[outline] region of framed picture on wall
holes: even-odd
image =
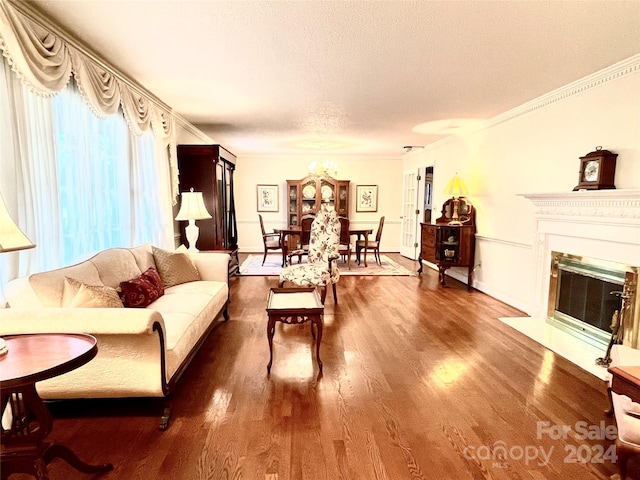
[[[279,212],[279,189],[278,185],[257,185],[257,212]]]
[[[378,185],[358,185],[356,188],[356,212],[377,212],[378,196]]]

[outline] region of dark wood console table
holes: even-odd
[[[36,391],[35,383],[72,371],[93,359],[97,353],[96,339],[90,335],[80,334],[32,334],[8,336],[4,337],[8,352],[0,358],[0,366],[1,412],[10,411],[11,421],[10,429],[0,425],[0,464],[1,478],[5,479],[15,473],[26,473],[43,480],[48,480],[47,465],[55,458],[61,458],[77,470],[86,473],[99,473],[112,470],[112,464],[92,465],[84,463],[68,448],[62,445],[43,441],[52,430],[53,420],[49,411]]]
[[[446,286],[445,273],[451,267],[463,267],[467,269],[467,288],[471,290],[473,270],[475,265],[475,235],[476,231],[475,210],[469,201],[463,197],[456,199],[449,199],[443,205],[441,217],[437,219],[435,224],[421,223],[421,245],[420,254],[418,259],[419,265],[418,274],[422,273],[423,267],[422,260],[426,261],[437,266],[439,273],[439,281],[442,286]],[[453,210],[459,211],[459,218],[454,222]]]

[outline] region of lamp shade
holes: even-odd
[[[203,200],[203,196],[202,192],[195,192],[192,187],[189,192],[181,192],[182,201],[180,209],[175,219],[179,221],[188,220],[210,219],[212,217],[206,208]]]
[[[460,178],[457,173],[455,176],[450,179],[444,192],[443,193],[457,197],[467,195],[467,189],[461,177]]]
[[[8,252],[32,248],[35,246],[18,227],[9,215],[3,200],[0,195],[0,252]]]

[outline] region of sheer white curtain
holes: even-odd
[[[121,188],[130,184],[128,127],[122,115],[113,115],[100,119],[94,116],[72,84],[52,99],[53,106],[59,181],[57,187],[61,205],[60,219],[64,246],[64,260],[66,264],[80,260],[83,256],[111,246],[129,246],[131,217],[130,198],[126,189]]]
[[[161,165],[169,165],[165,157],[157,155],[154,137],[151,130],[134,135],[121,112],[101,119],[96,117],[84,101],[73,82],[52,100],[53,104],[56,148],[58,163],[62,231],[64,244],[64,264],[75,262],[87,255],[114,246],[126,247],[149,242],[164,248],[171,248],[173,229],[171,207],[171,195],[167,180],[168,168],[160,169]]]
[[[0,298],[3,298],[3,287],[9,279],[34,271],[57,267],[63,259],[59,241],[57,183],[57,178],[51,104],[50,100],[34,95],[16,78],[4,59],[0,63],[0,151],[0,191],[11,216],[25,234],[37,245],[43,247],[20,252],[0,254]]]
[[[169,165],[165,158],[157,156],[154,137],[150,130],[138,136],[132,133],[121,112],[101,119],[94,116],[73,83],[53,99],[54,121],[56,133],[56,150],[59,161],[59,193],[62,205],[61,218],[65,249],[65,264],[77,261],[87,254],[116,246],[126,247],[149,242],[168,249],[172,242],[173,229],[171,210],[170,190],[166,189],[168,169],[161,170],[161,165]],[[80,239],[76,232],[86,233]],[[171,231],[167,236],[167,225]]]
[[[149,130],[139,137],[130,134],[132,149],[131,159],[132,189],[131,193],[132,211],[132,243],[136,245],[145,242],[150,242],[158,246],[172,249],[174,245],[174,231],[170,173],[170,167],[167,157],[167,150],[162,142],[158,142]],[[150,217],[154,218],[153,222],[149,222]]]

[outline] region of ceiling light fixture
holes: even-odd
[[[403,150],[404,148],[406,152],[409,152],[413,150],[411,149],[418,148],[425,148],[424,146],[406,145],[407,146],[403,146]]]
[[[337,165],[335,162],[325,159],[319,163],[314,160],[308,164],[308,169],[311,175],[315,175],[321,177],[330,177],[335,178],[337,175]]]

